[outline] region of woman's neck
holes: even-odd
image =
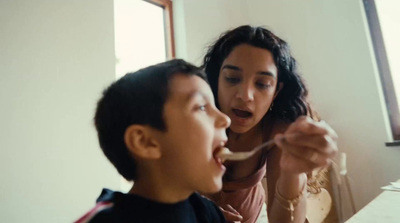
[[[233,131],[230,129],[228,133],[229,142],[230,141],[240,141],[248,138],[252,138],[262,135],[263,130],[262,123],[263,122],[259,122],[259,123],[248,131],[243,133],[237,133]]]

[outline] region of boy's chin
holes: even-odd
[[[200,192],[206,194],[211,194],[219,192],[222,188],[222,180],[218,181],[220,182],[216,182],[211,186],[210,186],[206,189]]]

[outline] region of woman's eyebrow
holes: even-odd
[[[233,65],[227,64],[228,65],[224,65],[221,70],[226,69],[228,69],[237,71],[241,71],[243,70],[238,67]]]
[[[272,76],[272,77],[276,78],[276,75],[274,73],[267,71],[261,71],[257,72],[257,74],[262,75]]]
[[[227,64],[223,66],[221,70],[226,69],[237,71],[242,71],[242,69],[236,66],[228,64]],[[270,76],[276,78],[276,75],[274,73],[267,71],[258,71],[257,74],[262,75]]]

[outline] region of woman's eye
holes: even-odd
[[[225,77],[225,80],[229,83],[236,84],[234,83],[239,83],[240,82],[240,78],[232,77]]]
[[[264,83],[260,82],[255,84],[260,88],[265,89],[271,87],[272,85],[268,83]]]

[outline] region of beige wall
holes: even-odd
[[[119,176],[100,151],[92,121],[96,101],[99,97],[102,89],[114,79],[115,67],[113,24],[113,0],[73,0],[65,1],[43,0],[0,1],[0,136],[0,222],[71,222],[75,220],[95,203],[95,199],[104,187],[119,188]]]
[[[176,41],[178,56],[200,65],[205,47],[223,31],[243,24],[260,25],[266,26],[288,42],[291,46],[295,57],[299,61],[300,69],[306,79],[311,92],[313,102],[323,118],[331,124],[340,136],[339,143],[340,149],[348,154],[348,167],[356,202],[356,208],[360,209],[381,192],[380,187],[400,178],[400,147],[385,147],[384,143],[388,141],[389,136],[386,113],[383,108],[383,100],[372,51],[364,13],[363,5],[361,0],[255,0],[250,1],[234,0],[174,0],[175,4],[180,6],[175,8],[176,38],[185,39],[184,43]]]
[[[102,187],[120,189],[120,177],[100,151],[92,121],[95,104],[103,88],[113,80],[115,67],[112,0],[73,0],[67,1],[33,0],[0,1],[0,131],[1,135],[0,146],[0,219],[4,222],[71,222],[93,205]],[[313,101],[323,117],[335,128],[340,136],[339,147],[348,154],[349,174],[353,181],[357,210],[363,206],[380,192],[379,187],[400,177],[400,149],[384,147],[388,135],[377,76],[370,46],[361,0],[254,0],[250,1],[236,0],[174,0],[177,55],[199,65],[206,46],[224,30],[243,24],[265,25],[290,43],[310,88]]]

